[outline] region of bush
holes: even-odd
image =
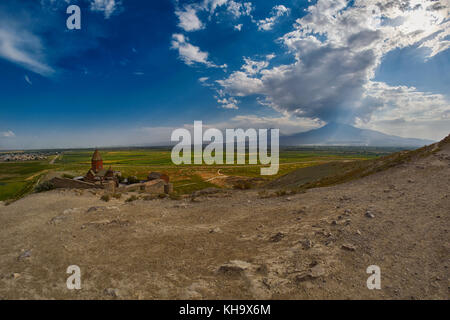
[[[127,178],[127,183],[130,184],[135,184],[140,182],[140,180],[135,176],[131,176]]]
[[[252,188],[252,184],[248,181],[241,181],[237,183],[232,187],[235,189],[243,190],[247,190]]]
[[[280,191],[276,191],[276,195],[279,197],[284,196],[288,194],[286,190],[278,190]]]
[[[110,196],[108,195],[104,195],[101,197],[101,201],[102,200],[106,202],[110,201]]]
[[[55,187],[53,183],[49,181],[46,181],[40,184],[35,187],[35,191],[39,193],[39,192],[43,192],[48,191],[55,189]]]
[[[167,197],[167,194],[163,193],[162,193],[158,195],[158,198],[163,199]]]
[[[270,198],[273,196],[266,190],[262,190],[258,192],[258,196],[263,199]]]
[[[112,195],[114,197],[112,198],[119,199],[123,196],[122,195],[121,193],[116,193]]]
[[[181,200],[182,198],[181,196],[177,194],[171,193],[170,195],[169,193],[169,198],[172,200]]]

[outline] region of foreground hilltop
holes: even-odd
[[[141,200],[129,202],[116,198],[105,204],[95,191],[58,190],[31,195],[8,206],[0,206],[0,243],[0,298],[127,299],[255,299],[362,299],[448,299],[448,271],[450,195],[450,136],[443,141],[414,152],[396,154],[372,163],[350,179],[330,175],[322,178],[321,188],[299,188],[300,192],[288,195],[274,190],[225,191],[209,190],[182,200],[159,199],[148,201]],[[82,290],[70,292],[66,287],[68,265],[78,265],[82,272]],[[368,290],[366,268],[374,264],[381,268],[381,290]],[[296,185],[292,179],[279,187]]]

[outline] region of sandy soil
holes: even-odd
[[[263,199],[254,191],[229,191],[176,201],[168,199],[127,203],[123,200],[100,201],[100,195],[89,191],[59,190],[29,196],[8,206],[0,205],[0,299],[11,299],[276,299],[449,299],[449,279],[450,149],[448,144],[441,152],[359,180],[333,187],[310,190],[303,194]],[[81,269],[82,289],[70,291],[66,286],[66,268],[77,264]],[[378,265],[381,269],[381,290],[369,290],[366,285],[368,265]]]

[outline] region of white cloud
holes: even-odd
[[[198,80],[202,83],[206,82],[209,78],[210,77],[202,77],[198,79]]]
[[[91,5],[90,7],[91,11],[103,12],[105,17],[105,19],[110,19],[111,15],[120,10],[121,10],[121,1],[119,0],[92,0]]]
[[[276,110],[305,118],[318,119],[325,121],[369,121],[378,110],[385,110],[389,104],[391,112],[401,112],[402,105],[410,111],[410,116],[404,119],[418,119],[423,116],[425,121],[437,121],[442,119],[443,115],[449,113],[449,102],[444,96],[420,92],[413,88],[401,89],[404,98],[396,95],[394,104],[393,92],[401,90],[382,84],[373,82],[375,71],[385,54],[395,49],[413,45],[429,48],[428,58],[445,49],[449,45],[445,39],[449,29],[448,10],[435,5],[436,1],[391,1],[382,3],[377,0],[355,0],[353,7],[343,0],[319,0],[316,4],[309,7],[307,15],[297,20],[293,30],[280,38],[288,50],[295,58],[295,62],[270,68],[265,65],[255,68],[247,60],[240,70],[232,72],[227,78],[216,81],[228,95],[239,97],[253,95],[263,96],[264,102]],[[390,95],[392,100],[385,101]]]
[[[227,11],[232,14],[235,18],[239,18],[242,16],[251,16],[251,13],[253,9],[252,4],[249,2],[242,3],[231,0],[229,0],[227,6]]]
[[[210,67],[215,65],[208,61],[208,52],[202,52],[199,47],[193,45],[189,43],[187,38],[181,34],[173,34],[172,39],[172,43],[171,48],[178,50],[180,59],[188,65],[193,65],[191,64],[198,63],[203,64]]]
[[[224,7],[227,12],[232,15],[234,19],[237,19],[244,16],[250,16],[253,9],[251,2],[242,2],[231,0],[205,0],[202,2],[189,4],[175,10],[175,13],[179,21],[178,26],[187,32],[197,31],[205,28],[205,24],[199,19],[199,13],[208,13],[210,18],[220,7]],[[240,30],[243,24],[236,25],[234,29]]]
[[[366,86],[366,90],[365,95],[377,104],[378,108],[373,113],[371,119],[377,121],[389,121],[402,118],[406,121],[428,121],[450,119],[450,103],[444,95],[427,92],[422,92],[413,87],[401,86],[390,86],[382,82],[374,82],[370,81]]]
[[[39,37],[23,29],[12,23],[5,22],[5,26],[0,28],[0,57],[19,65],[29,70],[44,76],[50,76],[56,71],[46,62],[44,54],[44,48]],[[8,24],[10,27],[6,27]]]
[[[284,15],[289,15],[290,11],[291,10],[287,8],[283,5],[278,5],[274,7],[273,8],[271,12],[271,16],[265,19],[257,21],[258,30],[262,30],[267,31],[272,29],[278,19]]]
[[[239,25],[235,25],[234,28],[236,30],[241,31],[243,24],[237,24]]]
[[[24,78],[27,83],[31,85],[32,85],[32,82],[27,74],[26,76],[25,74]]]
[[[8,131],[2,132],[0,132],[0,136],[2,137],[9,138],[15,137],[15,133],[13,131],[9,130]]]
[[[244,57],[245,64],[242,67],[243,70],[248,74],[255,74],[259,73],[262,69],[264,69],[269,65],[268,61],[255,61],[249,58]]]
[[[189,39],[182,34],[173,34],[172,39],[171,48],[177,50],[179,54],[180,59],[188,65],[193,65],[194,63],[198,63],[206,65],[207,67],[222,68],[226,68],[227,65],[218,66],[208,60],[209,53],[201,51],[199,47],[193,45],[188,42]]]
[[[190,32],[190,31],[194,31],[202,29],[204,27],[202,23],[199,19],[197,15],[197,10],[195,6],[193,5],[189,5],[180,10],[180,9],[176,10],[175,13],[179,19],[179,23],[178,26],[184,30]]]
[[[288,135],[317,128],[323,126],[323,122],[306,118],[293,117],[288,115],[274,116],[239,115],[237,115],[225,121],[213,123],[205,123],[204,126],[208,128],[215,128],[222,130],[229,128],[239,128],[246,129],[250,128],[259,129],[264,129],[273,128],[280,129],[280,133],[283,135]]]
[[[217,102],[222,105],[220,106],[225,109],[239,109],[237,105],[238,103],[238,102],[235,98],[231,97],[228,98],[218,99]]]

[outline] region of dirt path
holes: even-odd
[[[49,164],[53,165],[57,159],[59,159],[62,155],[63,154],[59,154],[55,156],[49,163]]]

